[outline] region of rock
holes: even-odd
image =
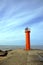
[[[8,52],[9,51],[4,51],[0,50],[0,57],[2,57],[7,56]]]

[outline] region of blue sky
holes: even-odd
[[[31,32],[30,36],[31,40],[31,45],[43,45],[43,0],[0,0],[0,45],[25,45],[25,29],[26,27],[30,28]]]

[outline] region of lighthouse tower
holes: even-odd
[[[30,50],[30,29],[26,28],[25,30],[26,40],[26,49],[25,47],[26,50]]]

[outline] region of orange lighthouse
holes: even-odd
[[[26,28],[25,30],[26,40],[26,49],[25,47],[26,50],[30,50],[30,29]]]

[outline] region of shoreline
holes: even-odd
[[[36,49],[32,49],[27,51],[23,49],[17,49],[13,50],[9,50],[7,56],[1,57],[0,58],[0,65],[18,65],[16,64],[21,65],[43,65],[43,58],[42,60],[43,56],[43,50]],[[41,59],[41,57],[42,57],[42,58]]]

